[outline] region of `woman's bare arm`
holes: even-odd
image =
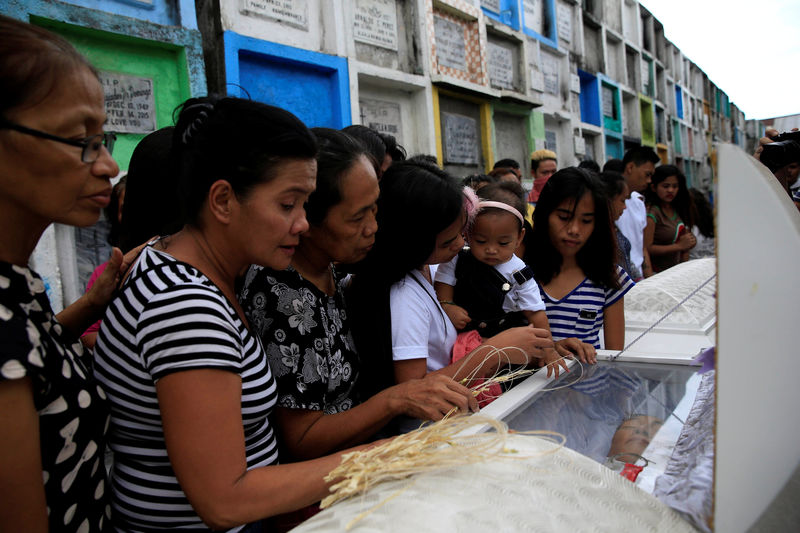
[[[296,461],[322,456],[363,442],[372,436],[394,417],[401,415],[427,420],[439,420],[456,406],[463,411],[477,411],[477,404],[469,389],[443,376],[434,375],[425,376],[421,379],[410,379],[380,392],[360,405],[336,414],[326,414],[321,411],[305,409],[277,408],[276,421],[280,431],[282,443]]]
[[[0,496],[0,531],[22,531],[35,533],[48,531],[48,515],[42,473],[38,414],[34,406],[31,382],[28,377],[9,381],[0,382]]]
[[[247,470],[241,411],[241,381],[238,375],[222,370],[200,369],[172,373],[159,380],[156,385],[168,455],[179,482],[196,512],[207,525],[216,529],[224,529],[304,507],[323,498],[329,486],[322,478],[340,463],[340,455],[330,455],[316,460],[290,464],[269,466]]]

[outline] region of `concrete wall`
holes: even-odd
[[[172,109],[187,96],[212,92],[245,96],[289,108],[311,126],[339,127],[360,122],[397,135],[410,154],[431,152],[444,161],[454,149],[478,154],[471,163],[445,163],[457,174],[489,170],[496,159],[509,156],[528,164],[526,152],[555,143],[561,167],[591,157],[601,163],[638,143],[654,146],[664,162],[679,162],[703,188],[712,184],[711,143],[728,140],[743,146],[754,143],[757,125],[750,125],[722,91],[666,37],[663,25],[638,3],[621,0],[598,0],[585,4],[568,0],[212,0],[71,0],[5,0],[0,11],[53,28],[68,37],[102,69],[153,82],[153,119],[157,128],[170,123]],[[141,133],[124,133],[115,153],[123,169]],[[616,117],[602,117],[604,87],[615,89]],[[455,120],[444,115],[461,115],[462,137],[453,138]]]

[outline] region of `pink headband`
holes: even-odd
[[[524,225],[524,219],[521,213],[515,208],[505,203],[501,202],[493,201],[481,200],[478,205],[479,212],[486,208],[495,208],[503,210],[508,212],[514,215],[519,221],[521,225]]]

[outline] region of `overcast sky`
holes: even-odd
[[[800,0],[639,0],[663,24],[666,38],[674,44],[710,78],[749,119],[759,119],[800,113]]]

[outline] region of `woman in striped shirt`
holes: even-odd
[[[603,191],[603,185],[587,171],[572,166],[555,173],[543,188],[534,215],[534,234],[532,239],[535,255],[532,267],[544,302],[554,341],[572,337],[600,349],[599,332],[602,325],[606,349],[621,350],[624,343],[624,294],[633,286],[633,282],[624,270],[615,264],[617,248],[612,230],[608,201]]]
[[[117,530],[204,530],[260,531],[260,519],[305,506],[324,497],[327,487],[322,477],[340,462],[336,455],[302,463],[278,465],[278,446],[269,417],[277,399],[275,382],[259,339],[251,333],[234,293],[234,279],[253,263],[284,270],[289,264],[300,236],[308,227],[303,206],[315,186],[317,145],[311,132],[289,112],[252,101],[206,98],[189,100],[183,106],[173,136],[173,157],[177,157],[186,225],[175,235],[158,239],[145,248],[105,316],[96,344],[96,378],[107,387],[111,410],[110,444],[115,456],[112,477],[113,524]]]

